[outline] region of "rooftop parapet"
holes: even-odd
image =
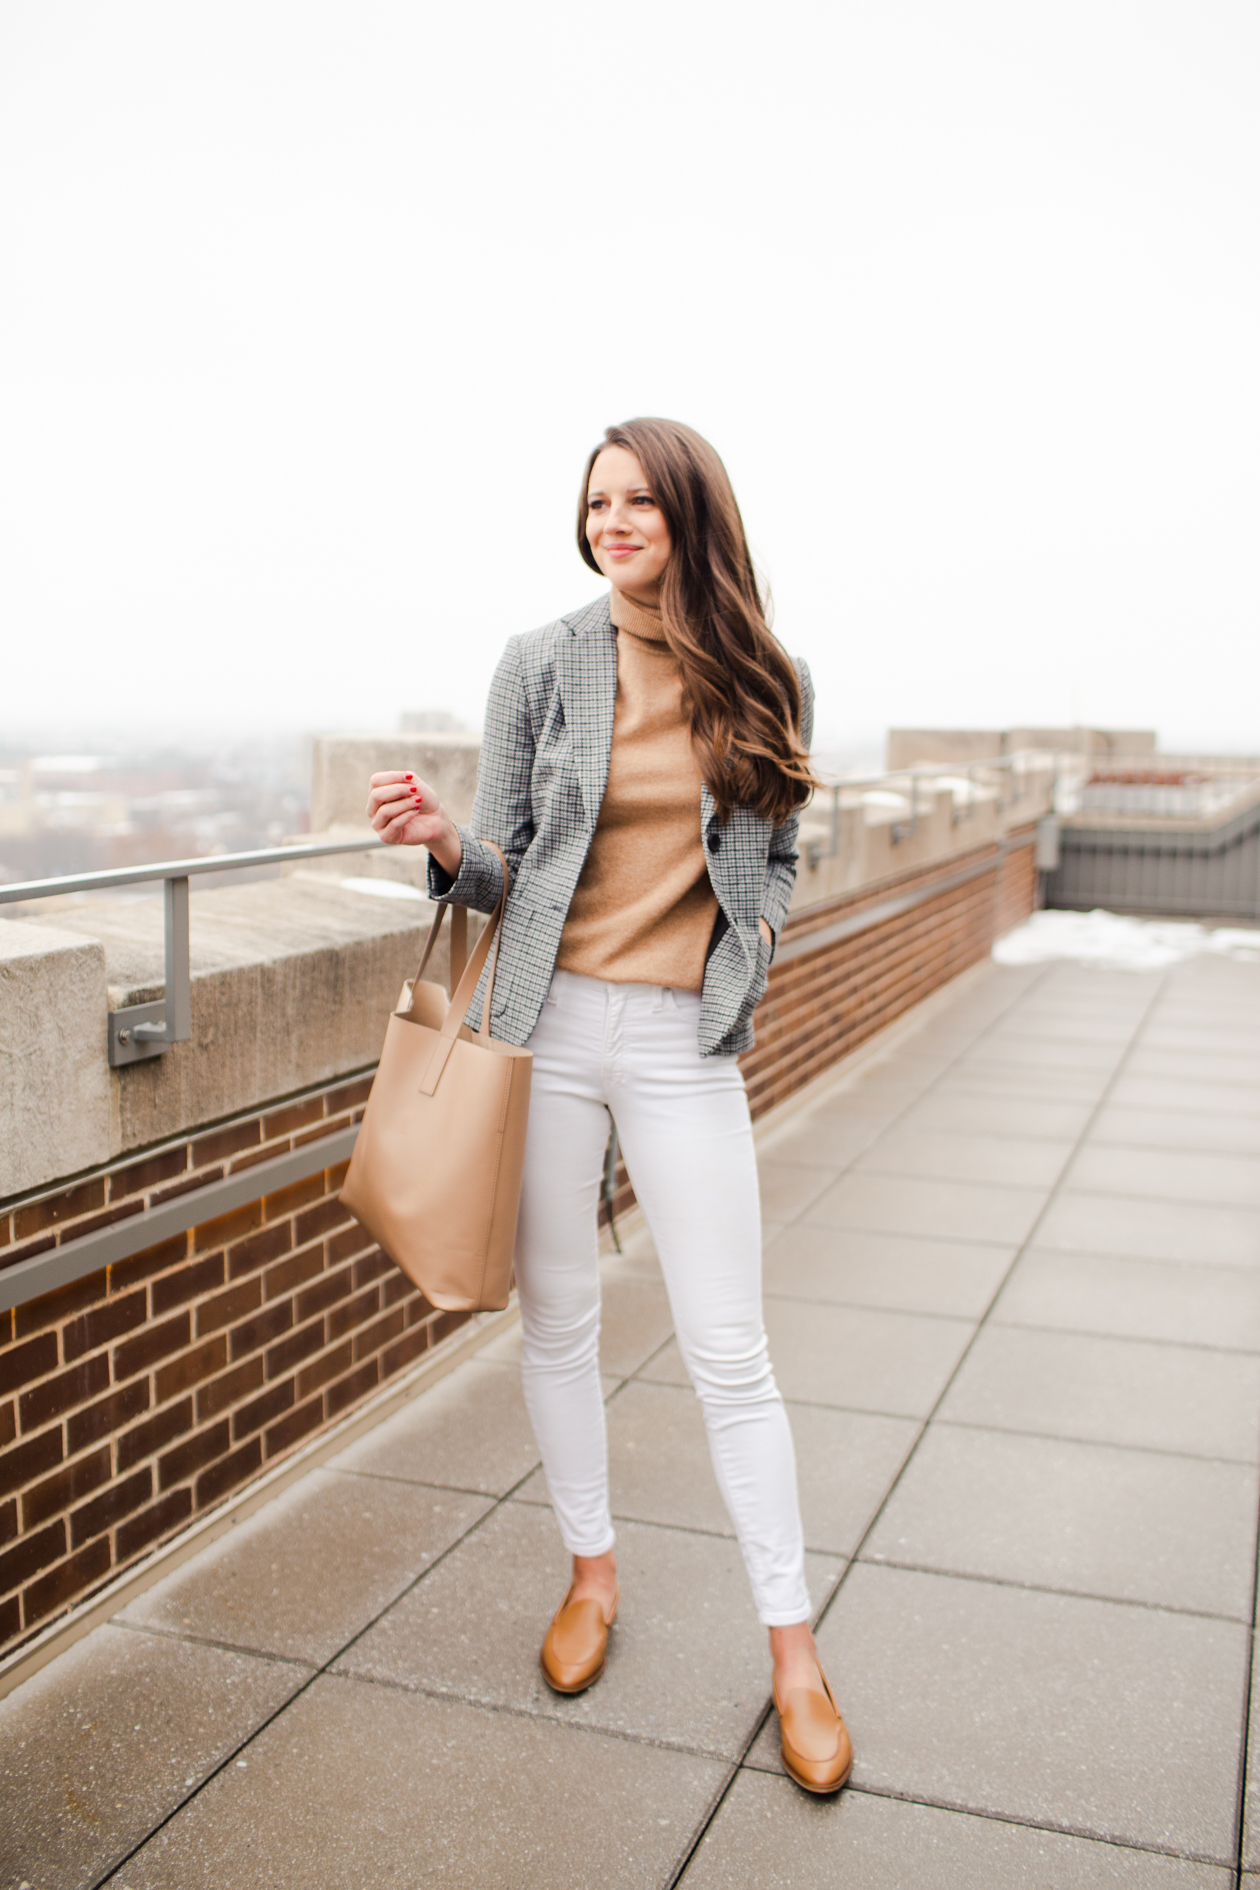
[[[1030,750],[980,763],[920,765],[878,775],[835,779],[816,795],[801,821],[801,861],[793,902],[793,911],[893,879],[907,870],[945,862],[985,844],[1004,846],[1009,835],[1053,814],[1065,769],[1077,764],[1048,750]]]
[[[1050,750],[1092,758],[1153,756],[1158,738],[1155,730],[1108,730],[1076,726],[1071,728],[1014,728],[1003,730],[891,729],[886,738],[886,765],[891,771],[928,763],[964,765],[1032,750]]]

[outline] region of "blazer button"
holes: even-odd
[[[715,854],[720,850],[721,844],[721,836],[720,831],[715,828],[711,828],[707,837],[707,842],[710,852]]]

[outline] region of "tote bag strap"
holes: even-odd
[[[473,950],[458,986],[453,992],[450,1008],[434,1046],[420,1086],[421,1094],[434,1094],[473,997],[492,944],[494,948],[483,1005],[479,1039],[488,1042],[490,1038],[490,1016],[498,954],[498,942],[509,889],[509,878],[506,861],[501,851],[493,843],[485,842],[498,856],[502,870],[502,888],[499,904]]]
[[[451,907],[450,970],[450,988],[453,993],[462,978],[467,962],[467,909],[461,906]],[[413,992],[421,982],[446,914],[447,906],[443,903],[438,908],[431,925],[420,964],[413,981]]]

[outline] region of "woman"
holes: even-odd
[[[683,1358],[702,1404],[715,1469],[769,1637],[786,1768],[807,1790],[833,1792],[849,1777],[852,1746],[817,1659],[810,1627],[791,1431],[768,1359],[760,1296],[760,1219],[754,1147],[738,1054],[752,1044],[752,1019],[795,882],[798,811],[811,791],[812,686],[803,662],[794,667],[766,626],[736,499],[717,453],[687,426],[641,418],[610,429],[589,460],[579,499],[578,546],[585,563],[611,581],[611,595],[508,645],[491,688],[472,824],[456,826],[427,785],[403,773],[374,774],[368,812],[385,842],[427,846],[431,896],[489,913],[501,898],[500,848],[511,876],[493,997],[492,1034],[533,1051],[531,1105],[515,1263],[522,1319],[524,1390],[561,1533],[573,1560],[573,1581],[546,1635],[540,1661],[553,1689],[577,1693],[599,1677],[618,1599],[599,1364],[598,1191],[610,1112],[660,1259]],[[480,990],[467,1022],[480,1022]]]

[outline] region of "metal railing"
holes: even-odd
[[[0,906],[78,893],[105,891],[162,880],[164,899],[165,989],[163,999],[108,1011],[107,1042],[109,1066],[117,1067],[162,1055],[173,1044],[191,1039],[191,977],[189,931],[189,882],[193,876],[379,850],[385,844],[376,837],[362,841],[290,846],[0,885]]]
[[[921,806],[921,782],[950,790],[953,796],[952,825],[957,825],[973,816],[981,801],[992,796],[999,814],[1016,807],[1031,791],[1029,777],[1051,778],[1051,807],[1057,799],[1063,763],[1081,764],[1082,758],[1048,750],[1029,750],[969,763],[932,763],[868,775],[845,776],[828,784],[814,800],[830,795],[829,840],[807,839],[806,852],[811,869],[839,853],[841,810],[870,806],[876,793],[888,796],[887,806],[900,801],[904,812],[890,821],[890,839],[895,846],[916,835],[922,816],[931,806]],[[898,792],[894,783],[908,783],[908,792]]]
[[[1094,760],[1081,786],[1079,812],[1087,816],[1114,815],[1130,820],[1203,822],[1217,820],[1260,790],[1260,760],[1250,757],[1212,757],[1159,754],[1132,758],[1110,757]]]

